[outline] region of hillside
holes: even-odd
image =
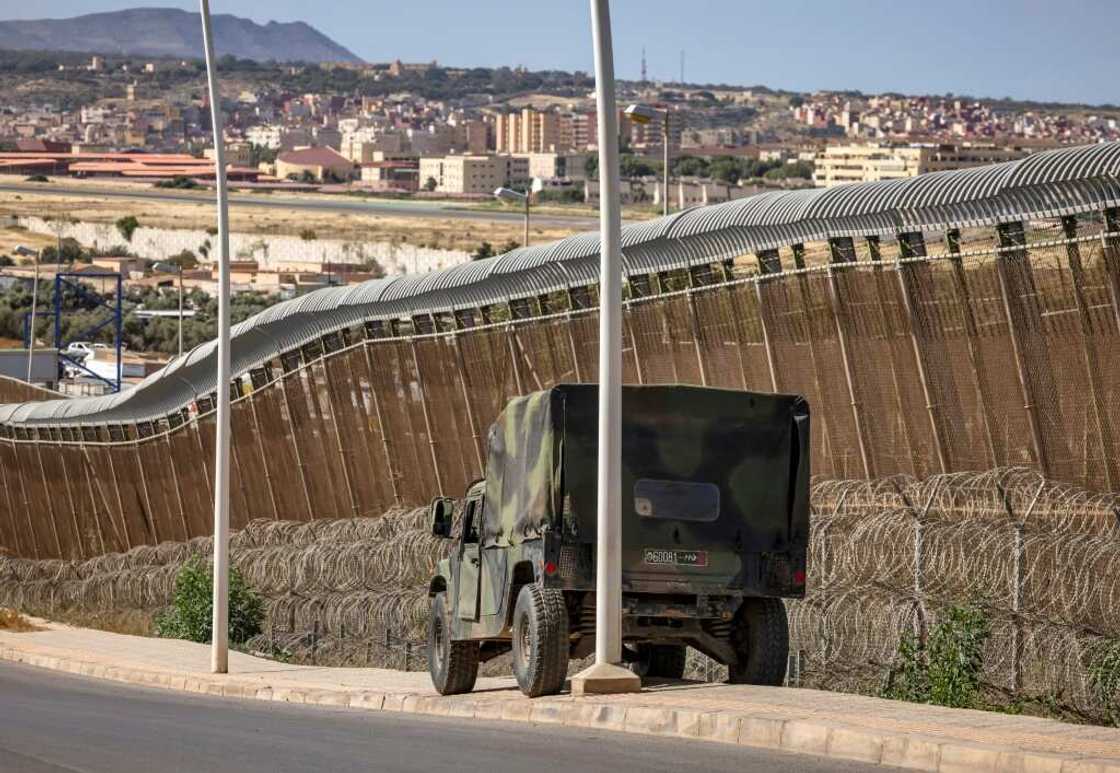
[[[63,19],[0,21],[0,49],[74,51],[159,57],[199,58],[202,53],[201,27],[198,14],[171,8],[141,8],[114,12],[98,13]],[[272,20],[262,26],[249,19],[223,14],[213,16],[216,54],[260,61],[351,62],[361,61],[357,56],[304,22],[279,23]]]

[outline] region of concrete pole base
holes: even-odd
[[[636,693],[641,691],[641,679],[630,670],[621,666],[607,663],[594,664],[570,679],[571,695],[578,696],[597,694]]]

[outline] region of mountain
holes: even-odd
[[[0,49],[72,51],[159,57],[201,58],[203,54],[200,14],[169,8],[138,8],[113,12],[97,13],[62,19],[0,21]],[[273,21],[260,25],[249,19],[223,14],[212,16],[216,53],[220,56],[230,54],[240,58],[260,61],[361,62],[359,57],[304,22],[280,23]]]

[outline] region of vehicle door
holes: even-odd
[[[465,506],[459,551],[457,586],[458,590],[457,608],[460,620],[478,621],[480,590],[480,557],[481,511],[479,507],[480,497],[475,497],[468,500]]]

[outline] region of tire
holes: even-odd
[[[738,657],[737,663],[729,664],[729,682],[735,684],[747,684],[777,686],[783,685],[787,666],[789,646],[789,635],[788,622],[783,601],[779,598],[746,598],[737,612],[731,634],[731,643]]]
[[[637,647],[638,659],[629,664],[630,669],[639,676],[643,677],[679,680],[683,679],[686,665],[687,649],[685,645],[658,645],[642,644]]]
[[[428,660],[429,670],[434,687],[442,695],[451,695],[469,692],[473,689],[478,675],[480,648],[479,643],[474,641],[452,641],[451,636],[452,631],[444,591],[433,596],[428,631]]]
[[[558,590],[544,588],[534,584],[524,586],[518,594],[513,616],[512,637],[513,671],[521,691],[530,698],[559,693],[566,678],[569,656],[569,628],[567,611],[563,594]]]

